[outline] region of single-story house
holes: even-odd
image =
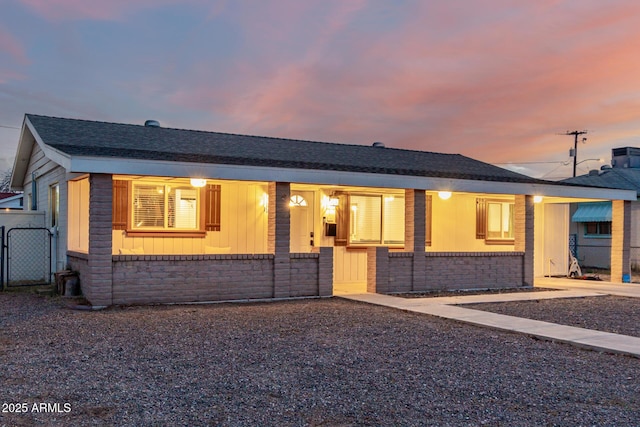
[[[612,209],[610,200],[603,202],[579,203],[571,204],[571,222],[570,233],[574,235],[576,256],[582,265],[590,267],[607,268],[611,265],[610,261],[612,240]],[[633,191],[640,196],[640,148],[632,147],[622,147],[612,149],[611,165],[604,165],[600,169],[592,170],[587,174],[567,179],[562,182],[587,186],[622,189]],[[631,226],[629,235],[630,243],[630,262],[633,270],[640,270],[640,203],[633,201],[630,206]]]
[[[13,171],[12,187],[25,191],[25,208],[46,211],[47,224],[56,230],[56,269],[70,268],[79,272],[82,293],[94,305],[331,296],[335,292],[353,290],[386,293],[447,289],[533,286],[534,276],[567,273],[569,202],[613,200],[613,237],[628,243],[629,202],[636,199],[636,192],[595,188],[538,180],[460,155],[395,149],[376,142],[372,146],[339,144],[164,128],[155,121],[132,125],[30,115],[25,116]],[[613,278],[629,272],[628,248],[612,246]]]

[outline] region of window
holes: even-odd
[[[476,239],[484,239],[487,244],[513,244],[514,238],[515,203],[512,201],[493,199],[478,198],[476,201]]]
[[[612,222],[585,222],[584,225],[584,235],[591,237],[611,237],[611,232]]]
[[[404,245],[404,196],[386,195],[350,195],[349,200],[349,245]]]
[[[56,183],[50,187],[49,193],[50,201],[50,205],[51,219],[50,226],[54,227],[58,226],[59,222],[59,185]]]
[[[199,226],[197,205],[199,205],[199,190],[189,186],[143,184],[133,183],[133,216],[131,229],[174,230],[197,230]]]
[[[135,181],[113,180],[113,208],[112,217],[113,229],[125,230],[129,233],[197,233],[203,236],[205,231],[220,231],[220,186],[208,184],[203,189],[192,187],[188,182],[172,181],[155,182],[151,181]]]

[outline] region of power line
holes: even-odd
[[[533,162],[510,162],[492,163],[495,165],[504,165],[515,164],[519,165],[520,164],[553,164],[562,163],[569,164],[563,161],[535,161]]]

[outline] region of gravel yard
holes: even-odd
[[[632,336],[640,337],[640,310],[640,301],[634,298],[615,296],[598,296],[598,297],[520,301],[497,303],[465,304],[460,306],[496,313],[508,315],[578,327]]]
[[[61,299],[18,293],[0,293],[0,385],[1,403],[27,403],[27,413],[0,413],[0,426],[62,425],[135,426],[213,425],[218,426],[403,426],[432,425],[441,426],[638,425],[640,414],[640,360],[629,357],[606,354],[412,313],[338,299],[304,300],[275,303],[118,307],[96,312],[65,309]],[[33,412],[33,403],[59,403],[62,413]],[[70,412],[64,412],[64,403],[70,404]]]

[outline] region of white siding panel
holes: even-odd
[[[343,284],[366,283],[367,265],[367,253],[363,250],[348,250],[344,247],[334,247],[334,284]]]
[[[443,252],[491,252],[514,251],[514,245],[487,245],[484,240],[475,238],[476,232],[476,197],[487,197],[487,195],[481,195],[454,193],[449,200],[441,200],[436,193],[433,197],[432,216],[432,246],[428,247],[426,251]]]
[[[50,208],[50,187],[54,184],[59,184],[60,197],[59,216],[59,220],[57,233],[52,242],[52,251],[51,264],[52,271],[57,271],[65,268],[67,247],[68,210],[67,205],[68,192],[66,182],[66,171],[61,166],[45,157],[43,152],[36,143],[33,148],[28,166],[23,189],[26,194],[30,194],[32,186],[32,177],[34,173],[37,185],[37,210],[45,213],[45,226],[50,227],[52,222]],[[25,201],[25,209],[30,211],[29,196]]]
[[[177,237],[127,237],[125,232],[121,230],[113,230],[113,254],[119,254],[120,248],[130,249],[143,248],[145,254],[204,254],[205,246],[216,247],[230,247],[231,253],[265,253],[267,245],[267,215],[260,203],[261,197],[267,191],[266,184],[243,182],[221,182],[221,231],[208,231],[205,238]]]
[[[68,246],[69,250],[88,253],[89,225],[89,179],[83,179],[81,180],[68,182],[68,204],[67,223],[76,226],[70,226],[68,230]],[[61,205],[64,205],[64,200],[61,193]]]

